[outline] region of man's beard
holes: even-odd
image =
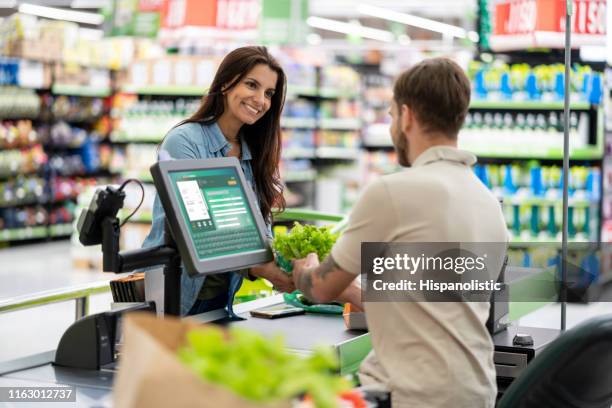
[[[399,164],[403,167],[410,167],[411,165],[408,158],[409,146],[406,136],[403,132],[399,131],[400,133],[399,137],[394,138],[394,148],[397,154]]]

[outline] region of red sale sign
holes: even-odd
[[[162,22],[162,27],[167,28],[178,28],[187,26],[196,27],[213,27],[219,29],[243,30],[256,29],[260,15],[261,7],[260,0],[166,0]]]
[[[495,13],[493,35],[490,40],[491,48],[495,50],[501,50],[522,49],[532,47],[563,48],[563,34],[565,30],[566,8],[566,0],[501,0],[495,3]],[[599,45],[605,43],[606,27],[606,0],[573,0],[573,13],[571,17],[572,37],[572,46],[587,45]]]

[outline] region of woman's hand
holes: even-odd
[[[296,289],[290,276],[285,273],[278,267],[274,261],[254,267],[250,268],[250,273],[254,276],[263,278],[271,282],[276,290],[288,293],[292,293]]]

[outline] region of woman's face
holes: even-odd
[[[277,82],[278,74],[267,65],[263,64],[258,64],[242,78],[240,82],[231,89],[225,93],[226,101],[226,112],[242,124],[253,124],[258,120],[270,109]]]

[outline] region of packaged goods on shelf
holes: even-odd
[[[41,109],[41,102],[39,97],[33,90],[14,87],[4,87],[0,87],[0,119],[32,119],[39,116]]]
[[[476,174],[503,202],[505,216],[510,232],[516,240],[532,240],[555,241],[559,237],[562,219],[562,170],[560,166],[542,166],[536,162],[502,165],[476,165],[474,169]],[[568,230],[570,238],[575,241],[596,241],[598,236],[599,214],[599,201],[601,194],[601,169],[595,166],[571,166],[569,177],[569,225]]]
[[[470,63],[468,71],[473,88],[473,99],[486,100],[504,100],[523,101],[530,100],[553,101],[563,101],[564,95],[564,64],[559,64],[530,66],[526,64],[514,64],[510,66],[502,63],[496,63],[489,65],[474,61]],[[592,71],[591,67],[574,64],[572,68],[571,81],[571,97],[573,102],[586,102],[592,104],[600,104],[603,90],[603,79],[601,73]]]
[[[2,55],[26,58],[43,61],[57,61],[61,56],[62,52],[63,36],[62,27],[76,23],[70,23],[53,20],[40,19],[34,16],[16,13],[3,20],[0,24],[0,42],[2,45]]]
[[[41,170],[48,160],[48,156],[43,149],[42,145],[38,144],[19,150],[8,150],[0,151],[0,177],[6,177],[18,174],[31,174]]]
[[[100,90],[99,93],[105,93],[104,97],[110,94],[111,81],[110,76],[110,71],[106,69],[84,67],[79,65],[61,64],[56,64],[54,68],[54,79],[53,92],[58,93],[68,93],[79,92],[78,89],[74,91],[69,87],[81,87],[88,88],[81,91],[86,94],[86,92]]]
[[[316,145],[315,131],[306,129],[284,129],[282,135],[282,157],[286,159],[293,158],[314,158]]]
[[[112,141],[141,142],[160,142],[167,132],[180,122],[193,114],[198,108],[200,103],[199,99],[191,98],[180,98],[173,100],[139,100],[133,95],[125,95],[114,97],[113,108],[113,130],[111,136]]]
[[[40,142],[41,140],[39,132],[34,128],[30,120],[19,120],[15,121],[6,121],[0,122],[0,149],[7,150],[25,148],[32,146]]]
[[[351,67],[339,65],[329,65],[321,68],[320,85],[321,94],[324,96],[328,95],[331,96],[338,95],[343,96],[355,96],[359,94],[361,87],[361,80],[358,72]]]
[[[101,98],[84,98],[73,96],[60,95],[52,98],[51,103],[51,111],[54,119],[70,122],[89,122],[93,123],[100,119],[105,114],[104,100]]]
[[[51,81],[51,70],[49,65],[38,61],[27,60],[15,58],[8,58],[0,57],[0,85],[5,86],[9,85],[27,88],[45,89],[50,87]]]
[[[75,23],[41,18],[30,15],[16,13],[3,20],[0,24],[0,46],[3,55],[48,62],[64,62],[71,65],[77,65],[118,69],[129,65],[134,53],[134,40],[126,37],[117,38],[95,39],[88,38],[86,32]]]
[[[358,149],[360,145],[360,140],[359,133],[354,131],[320,130],[316,132],[316,143],[319,148],[324,146],[331,147],[340,147],[350,149]]]
[[[179,56],[162,56],[164,57],[134,61],[130,66],[125,82],[120,87],[127,92],[156,92],[155,87],[193,87],[190,93],[198,92],[204,94],[212,79],[220,62],[217,57]],[[181,95],[181,91],[177,89],[174,94]],[[168,93],[172,94],[172,89],[166,89]],[[161,88],[156,90],[162,92]]]
[[[528,113],[520,112],[486,112],[472,111],[466,116],[466,120],[459,137],[459,144],[463,149],[479,152],[507,150],[509,152],[520,146],[530,146],[530,149],[537,151],[545,151],[549,149],[559,149],[563,144],[563,111],[545,112],[532,112]],[[572,111],[570,118],[570,149],[584,148],[589,145],[589,137],[590,120],[587,112],[580,112]]]
[[[47,190],[45,180],[37,176],[29,176],[19,175],[14,179],[0,182],[0,207],[26,205],[46,202],[48,199],[49,191]]]

